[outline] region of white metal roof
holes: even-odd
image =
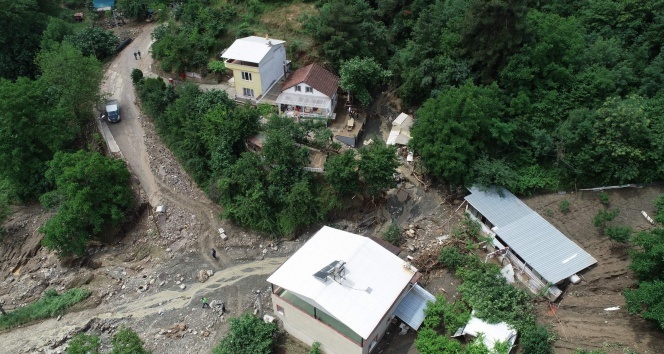
[[[311,301],[313,305],[321,309],[343,323],[360,336],[367,339],[412,279],[414,272],[404,267],[404,261],[369,238],[325,226],[308,241],[276,271],[266,281]],[[345,279],[339,283],[329,279],[325,283],[313,275],[334,261],[345,261]]]
[[[405,297],[401,301],[395,310],[394,315],[398,317],[412,328],[418,330],[425,318],[425,310],[428,306],[428,303],[436,301],[435,297],[417,284],[414,284]]]
[[[284,43],[286,41],[255,36],[248,37],[237,39],[221,56],[222,58],[245,61],[259,64],[273,46]]]
[[[462,331],[461,334],[476,337],[481,333],[483,334],[483,342],[487,348],[487,349],[492,350],[496,342],[510,342],[510,347],[514,345],[517,335],[517,331],[512,327],[504,322],[493,324],[488,323],[472,315],[471,318]]]
[[[596,263],[594,258],[529,207],[506,189],[492,187],[484,190],[477,187],[473,187],[469,189],[473,193],[464,198],[495,226],[493,231],[516,253],[533,269],[549,282],[556,284],[574,274]]]
[[[397,144],[402,145],[407,145],[411,138],[410,135],[410,131],[406,128],[394,125],[391,130],[386,141],[386,145],[393,145]]]
[[[407,114],[403,113],[402,113],[393,121],[392,125],[399,125],[404,127],[409,128],[413,125],[413,120],[411,116]]]
[[[331,104],[331,100],[330,98],[315,96],[304,95],[289,93],[284,93],[282,92],[275,101],[279,104],[294,105],[318,108],[330,108]]]

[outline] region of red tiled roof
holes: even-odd
[[[331,98],[336,93],[339,83],[339,77],[316,64],[314,63],[294,71],[284,84],[282,88],[282,92],[298,84],[305,83],[310,86]]]

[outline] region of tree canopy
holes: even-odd
[[[60,251],[61,256],[77,255],[82,256],[90,239],[101,234],[108,226],[118,226],[124,219],[128,211],[133,205],[133,196],[130,186],[130,176],[124,161],[111,159],[98,153],[80,150],[75,153],[57,152],[52,160],[46,173],[47,180],[55,185],[56,189],[45,194],[39,200],[46,206],[58,206],[58,213],[45,223],[40,230],[45,235],[42,242],[46,247]]]
[[[272,354],[275,341],[274,333],[278,330],[276,323],[267,323],[258,318],[246,313],[238,317],[230,319],[230,329],[228,333],[212,351],[215,354]]]

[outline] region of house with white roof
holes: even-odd
[[[325,353],[352,354],[364,354],[372,352],[393,319],[397,318],[417,331],[425,317],[424,311],[429,303],[436,299],[416,283],[420,275],[415,268],[370,238],[325,226],[321,229],[266,280],[272,285],[272,301],[274,313],[290,334],[309,345],[318,342]]]
[[[299,118],[313,118],[334,119],[335,115],[334,112],[337,101],[337,93],[340,78],[319,65],[314,63],[294,71],[282,86],[281,92],[276,101],[280,113]]]
[[[491,238],[493,246],[500,251],[503,260],[509,261],[514,269],[514,275],[535,293],[546,290],[546,296],[553,301],[562,293],[558,286],[570,281],[574,284],[581,279],[575,274],[598,262],[594,258],[506,189],[495,187],[474,187],[469,188],[471,194],[465,197],[467,204],[466,213],[472,218],[480,222],[483,232]]]
[[[233,71],[233,79],[236,91],[236,98],[242,98],[256,101],[269,91],[287,72],[289,63],[286,59],[285,41],[266,37],[251,36],[238,39],[225,51],[220,56],[225,59],[225,67]]]

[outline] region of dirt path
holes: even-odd
[[[0,343],[2,343],[2,352],[9,353],[19,353],[34,348],[42,348],[47,346],[49,342],[66,337],[70,332],[83,327],[93,318],[106,319],[115,319],[130,318],[134,320],[139,320],[145,317],[157,314],[160,310],[169,311],[185,308],[197,300],[197,293],[225,287],[231,286],[249,277],[257,275],[268,275],[275,271],[287,258],[279,257],[231,267],[216,273],[205,283],[195,283],[183,291],[163,291],[143,297],[134,301],[126,301],[112,307],[101,306],[92,310],[73,313],[65,315],[61,320],[51,319],[17,330],[0,334]],[[31,334],[28,336],[22,335],[27,332]]]

